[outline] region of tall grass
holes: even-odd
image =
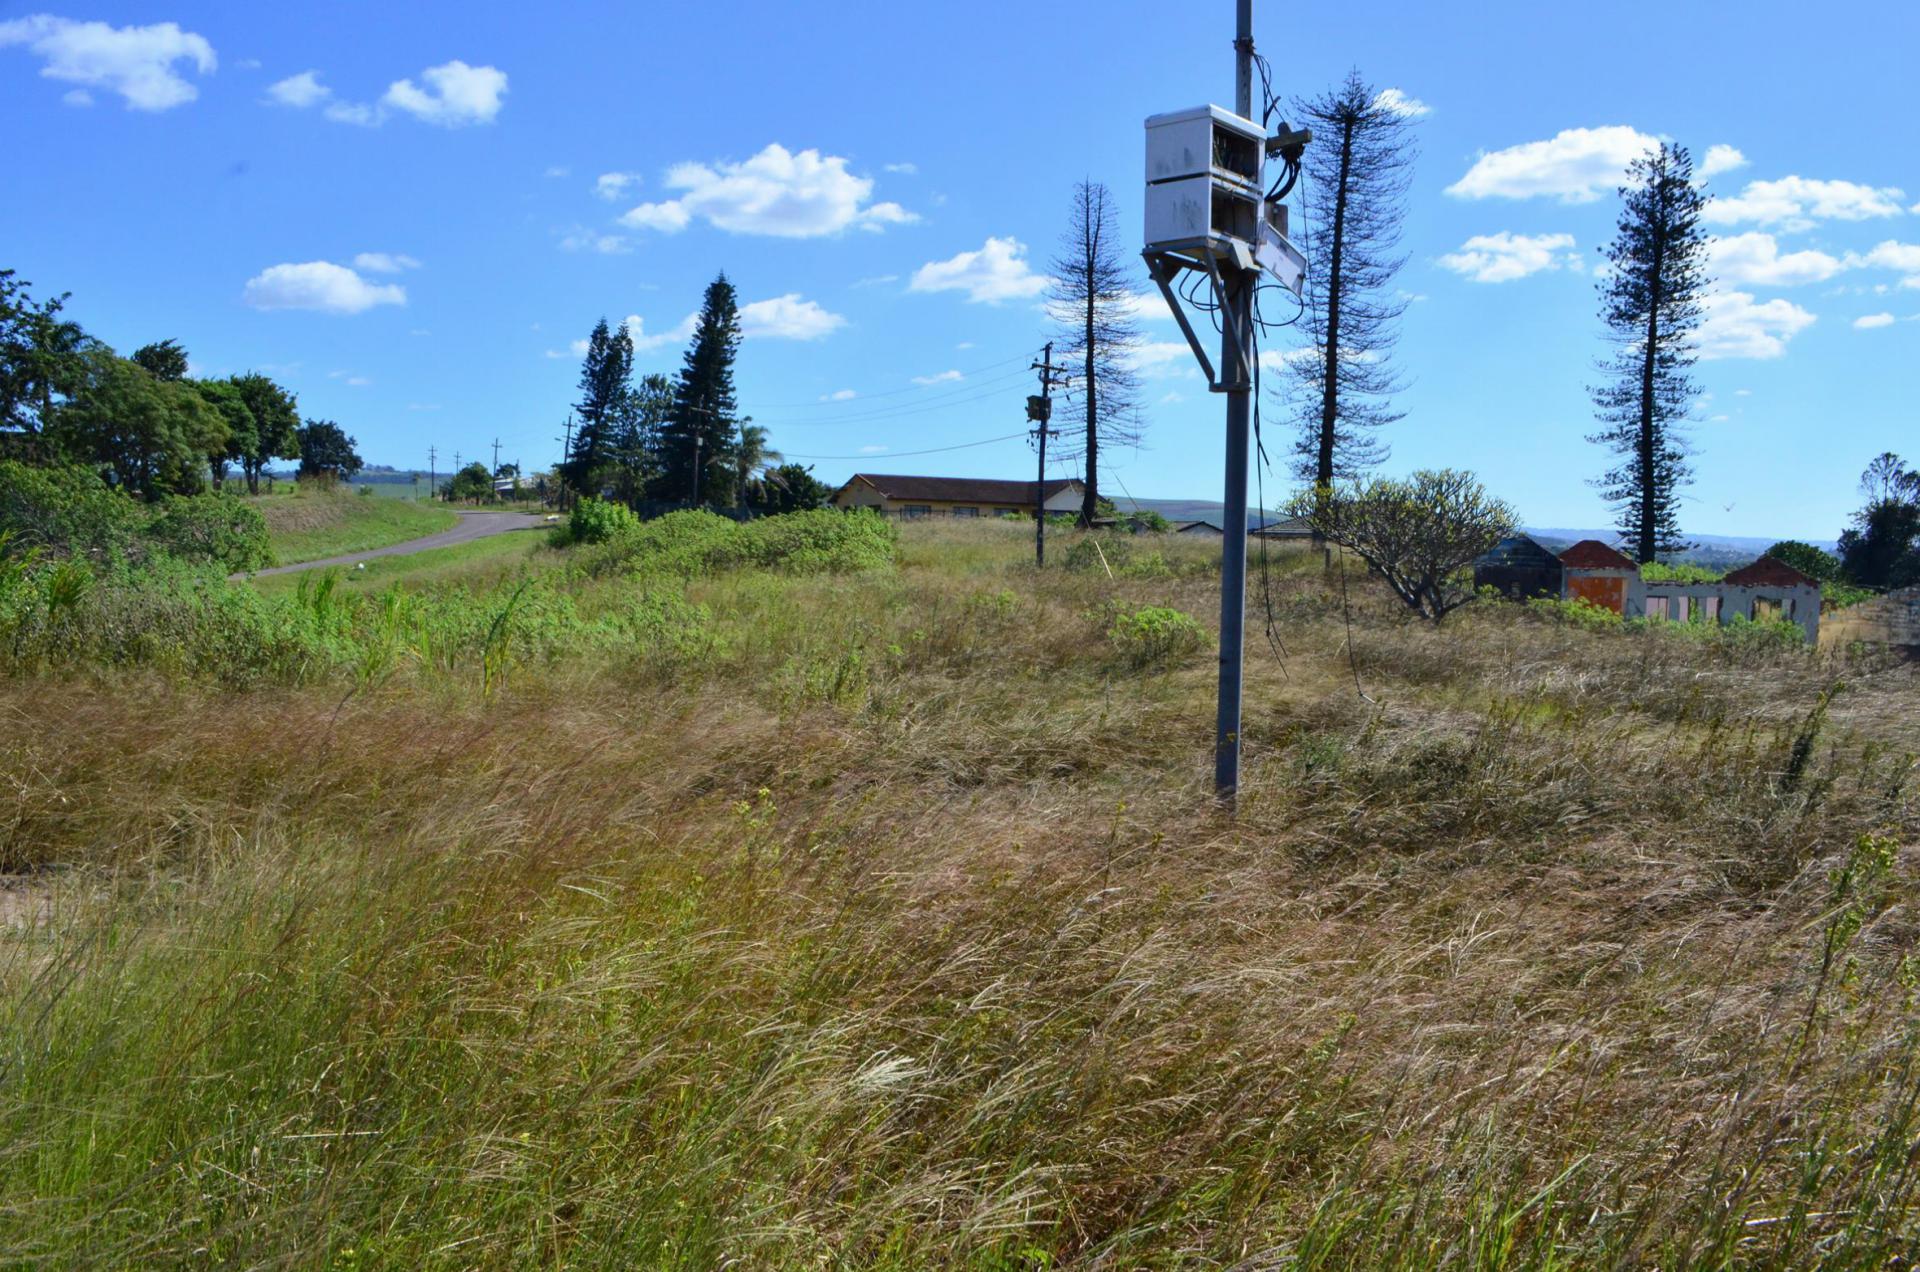
[[[1911,667],[1547,623],[1492,607],[1435,632],[1358,583],[1351,660],[1338,584],[1302,563],[1271,579],[1277,636],[1249,664],[1246,786],[1237,820],[1211,806],[1209,661],[1116,658],[1111,621],[1151,606],[1209,616],[1209,548],[1169,543],[1153,576],[1031,568],[1030,540],[987,526],[908,528],[894,570],[802,574],[751,566],[687,578],[619,570],[355,601],[322,577],[293,600],[365,660],[382,623],[403,652],[423,608],[459,603],[479,651],[561,620],[628,633],[548,658],[528,648],[484,694],[476,654],[382,664],[237,692],[154,665],[0,679],[7,869],[35,869],[0,933],[0,1260],[29,1265],[1136,1267],[1889,1266],[1916,1242],[1914,861],[1920,686]],[[639,657],[642,631],[677,652]]]

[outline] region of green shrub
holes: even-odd
[[[213,563],[230,572],[252,571],[274,564],[266,521],[256,508],[228,494],[207,494],[167,498],[145,529],[145,537],[160,550],[189,561]]]
[[[1089,534],[1071,546],[1065,557],[1065,567],[1070,571],[1121,574],[1132,559],[1133,549],[1131,541],[1123,537]]]
[[[1567,600],[1552,598],[1534,598],[1526,601],[1526,613],[1541,620],[1577,627],[1586,630],[1606,630],[1619,628],[1625,622],[1622,615],[1608,608],[1596,605],[1582,598]]]
[[[589,544],[602,543],[632,531],[641,524],[633,512],[624,505],[592,497],[578,500],[569,517],[567,537],[571,542]]]
[[[108,487],[94,471],[79,466],[37,467],[14,461],[0,461],[0,532],[11,533],[11,551],[21,554],[37,551],[56,557],[79,556],[100,564],[122,561],[139,552],[137,537],[147,513],[132,497]]]
[[[1649,562],[1640,566],[1640,575],[1645,582],[1705,583],[1718,582],[1724,577],[1724,572],[1689,563],[1664,564],[1657,562]]]
[[[705,510],[682,510],[636,526],[611,538],[581,560],[581,569],[590,574],[622,573],[688,578],[751,566],[798,574],[851,572],[885,566],[892,561],[897,531],[892,523],[874,513],[821,509],[779,515],[741,523]]]
[[[1133,667],[1157,667],[1170,665],[1201,649],[1207,643],[1205,631],[1194,617],[1182,611],[1166,607],[1144,606],[1130,611],[1122,611],[1114,615],[1108,628],[1108,639],[1123,660]]]

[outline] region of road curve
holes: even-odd
[[[512,531],[539,528],[546,524],[542,517],[515,512],[459,511],[460,522],[454,527],[439,533],[374,549],[260,570],[250,575],[234,575],[233,578],[261,577],[335,566],[345,566],[372,559],[407,555],[455,545]]]

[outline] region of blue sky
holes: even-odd
[[[483,455],[550,463],[578,370],[573,348],[598,316],[635,319],[642,369],[673,370],[703,285],[724,267],[750,308],[738,376],[742,406],[828,480],[857,470],[1022,476],[1033,470],[1024,439],[916,455],[1021,432],[1027,361],[1050,333],[1037,301],[1076,179],[1090,175],[1115,189],[1129,234],[1140,224],[1143,117],[1231,95],[1231,3],[708,3],[610,5],[96,4],[77,9],[0,4],[0,110],[11,142],[0,257],[43,291],[71,290],[74,316],[123,351],[164,336],[182,340],[201,374],[266,369],[297,390],[304,413],[340,420],[372,461],[407,466]],[[1818,22],[1799,4],[1701,2],[1680,5],[1256,6],[1256,38],[1284,95],[1321,90],[1353,67],[1417,109],[1418,160],[1407,219],[1401,410],[1389,471],[1441,464],[1475,469],[1532,524],[1604,525],[1605,511],[1584,480],[1602,467],[1585,390],[1602,347],[1590,272],[1615,217],[1617,171],[1650,136],[1672,137],[1712,161],[1720,283],[1707,333],[1688,531],[1833,538],[1856,503],[1857,473],[1880,450],[1920,451],[1913,396],[1920,331],[1920,153],[1907,134],[1920,7],[1861,3]],[[1218,498],[1222,418],[1167,321],[1147,309],[1146,445],[1115,457],[1116,484],[1138,497]]]

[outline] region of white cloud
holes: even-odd
[[[644,331],[644,321],[640,315],[628,315],[624,322],[637,352],[653,351],[672,345],[683,344],[691,338],[697,326],[697,314],[689,314],[675,326],[667,331],[649,335]],[[577,354],[584,355],[588,348],[588,340],[575,340],[572,346]]]
[[[384,105],[407,112],[427,123],[448,127],[491,122],[497,116],[508,86],[508,76],[493,66],[475,67],[456,59],[420,72],[426,88],[417,87],[410,78],[392,83],[381,100]]]
[[[200,74],[210,74],[218,67],[215,52],[205,37],[184,31],[174,22],[117,28],[98,21],[81,22],[43,13],[0,23],[0,47],[22,45],[42,59],[42,78],[119,93],[131,110],[163,111],[195,100],[198,89],[175,70],[175,62],[187,62]],[[68,104],[79,104],[69,92]]]
[[[371,385],[371,380],[366,377],[341,370],[337,370],[328,373],[330,378],[339,380],[350,387],[367,387]]]
[[[1712,271],[1721,282],[1762,286],[1788,286],[1825,281],[1846,268],[1846,262],[1815,249],[1781,254],[1773,234],[1755,231],[1709,241],[1709,249]]]
[[[683,203],[676,201],[642,204],[630,210],[620,218],[622,223],[634,228],[655,230],[666,233],[674,233],[683,229],[691,222],[692,216]]]
[[[965,377],[960,371],[951,369],[930,375],[912,377],[912,382],[917,385],[926,386],[962,381]]]
[[[596,180],[594,192],[601,199],[611,201],[621,198],[627,190],[642,183],[642,177],[636,173],[616,171],[600,174]]]
[[[570,176],[571,169],[563,165],[551,165],[544,170],[544,176],[549,179],[562,179]]]
[[[74,89],[62,94],[62,103],[79,108],[91,107],[94,103],[94,99],[91,93],[85,89]]]
[[[1033,271],[1025,258],[1026,247],[1014,238],[988,237],[981,249],[962,252],[946,260],[926,263],[913,273],[909,286],[915,292],[963,291],[971,302],[998,303],[1005,300],[1033,297],[1045,291],[1051,280]]]
[[[300,309],[352,315],[380,305],[405,305],[405,290],[397,284],[372,284],[350,268],[325,261],[279,264],[268,268],[248,281],[243,292],[246,303],[260,310]]]
[[[1853,221],[1900,215],[1902,192],[1893,187],[1876,188],[1848,181],[1829,181],[1790,176],[1776,180],[1749,182],[1738,196],[1712,200],[1702,213],[1703,220],[1715,224],[1754,223],[1778,226],[1788,230],[1805,230],[1821,219]]]
[[[859,448],[859,453],[864,454],[880,454],[885,453],[890,450],[890,446],[870,444]]]
[[[1752,396],[1752,389],[1742,388],[1735,390],[1735,396],[1745,397]]]
[[[1816,320],[1815,315],[1781,298],[1757,303],[1749,292],[1719,291],[1703,296],[1704,321],[1696,333],[1696,347],[1702,360],[1737,358],[1770,359],[1784,355],[1788,341]]]
[[[384,123],[386,116],[384,111],[372,105],[361,103],[331,102],[323,110],[323,116],[330,121],[363,127],[377,127]]]
[[[1865,330],[1891,326],[1896,320],[1893,314],[1885,312],[1858,317],[1851,325],[1858,330]]]
[[[374,273],[398,273],[420,267],[421,261],[408,255],[379,252],[365,252],[355,255],[354,265],[357,269]]]
[[[1593,202],[1622,183],[1628,163],[1658,146],[1657,140],[1630,127],[1620,125],[1563,130],[1550,140],[1531,142],[1480,155],[1465,175],[1445,192],[1459,198],[1505,198],[1554,197],[1566,205]]]
[[[1909,288],[1920,288],[1920,244],[1909,244],[1887,239],[1862,256],[1850,256],[1848,263],[1852,265],[1886,269],[1904,275],[1901,286]]]
[[[300,109],[310,108],[331,96],[331,89],[319,82],[318,71],[307,70],[279,81],[269,86],[267,92],[269,103]]]
[[[1698,171],[1701,178],[1708,178],[1748,166],[1749,162],[1741,151],[1731,145],[1715,144],[1707,150]]]
[[[1144,378],[1163,378],[1199,374],[1189,346],[1183,341],[1143,341],[1129,349],[1126,360],[1130,368]],[[1261,354],[1263,366],[1273,351],[1268,351]]]
[[[1580,257],[1572,251],[1576,242],[1571,234],[1559,233],[1528,236],[1503,231],[1469,238],[1458,251],[1438,257],[1437,264],[1474,282],[1495,283],[1516,280],[1538,272],[1580,267]]]
[[[274,104],[304,109],[325,103],[322,114],[330,121],[373,128],[384,124],[392,109],[402,110],[426,122],[448,127],[491,122],[498,112],[508,83],[506,74],[490,66],[474,67],[457,60],[421,72],[428,88],[422,89],[409,78],[393,82],[378,104],[335,100],[331,88],[321,83],[318,71],[305,71],[268,87],[269,100]],[[564,175],[566,169],[548,168],[547,176]]]
[[[855,281],[851,286],[855,288],[861,288],[888,284],[899,281],[899,274],[885,274],[881,275],[864,277]]]
[[[1390,87],[1379,92],[1374,100],[1373,105],[1404,118],[1418,118],[1431,113],[1432,107],[1420,100],[1412,97],[1395,87]]]
[[[857,392],[851,389],[842,389],[829,394],[820,395],[819,402],[840,402],[852,400],[858,397]]]
[[[789,293],[781,296],[744,305],[739,310],[742,335],[746,338],[767,338],[809,341],[823,338],[846,323],[844,316],[829,312],[814,301],[803,299],[798,293]]]
[[[1186,400],[1184,396],[1177,391],[1170,391],[1159,398],[1157,404],[1162,405],[1166,405],[1175,404]]]
[[[441,403],[423,403],[409,402],[406,409],[410,411],[421,412],[436,412],[443,409]]]
[[[561,249],[568,251],[587,251],[612,255],[628,254],[632,250],[629,240],[623,235],[602,233],[582,227],[577,227],[562,236],[560,240]]]
[[[914,162],[899,162],[895,163],[884,164],[882,170],[890,174],[907,175],[915,175],[919,172],[917,166]]]
[[[851,227],[876,231],[889,224],[905,224],[919,219],[895,202],[870,203],[874,181],[847,171],[848,160],[812,149],[791,152],[775,142],[742,163],[681,163],[668,170],[664,183],[668,189],[682,192],[676,198],[637,205],[621,218],[629,226],[671,233],[683,229],[697,217],[732,233],[801,238],[838,234]]]

